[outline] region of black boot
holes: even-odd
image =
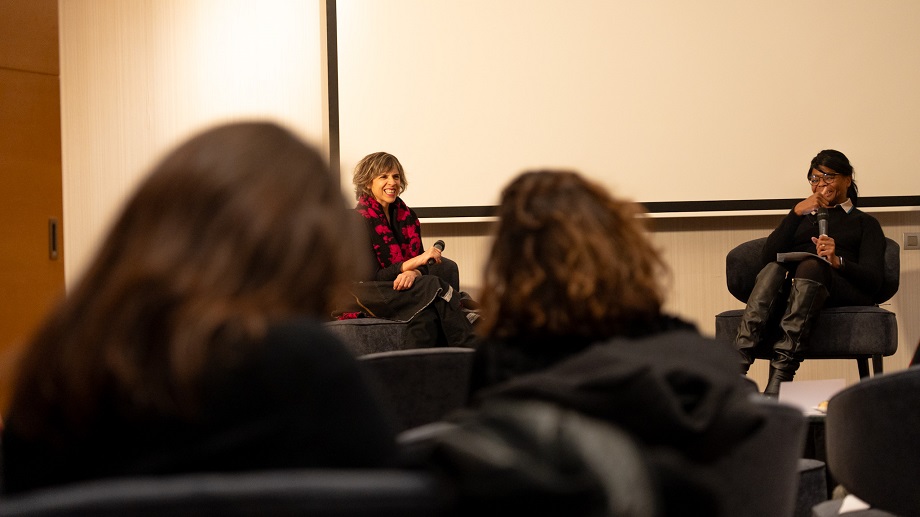
[[[754,359],[754,349],[762,340],[765,327],[772,314],[777,311],[776,307],[785,297],[784,286],[786,278],[787,270],[777,263],[773,262],[764,267],[758,274],[753,290],[748,299],[734,343],[740,355],[741,374],[746,374]]]
[[[780,370],[777,369],[771,364],[769,372],[769,379],[763,393],[768,397],[777,398],[779,393],[779,389],[782,382],[792,381],[796,371]]]
[[[764,392],[766,396],[777,397],[781,382],[792,381],[803,358],[810,334],[818,315],[828,296],[828,291],[824,285],[813,280],[799,278],[793,279],[786,310],[780,324],[784,336],[773,347],[774,357],[771,361],[770,377]]]

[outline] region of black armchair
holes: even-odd
[[[753,517],[790,516],[795,513],[798,497],[810,497],[812,494],[798,494],[799,481],[807,475],[799,458],[805,442],[806,420],[799,409],[758,395],[752,397],[752,403],[762,406],[767,420],[762,428],[730,455],[718,461],[717,475],[721,477],[725,491],[726,515]]]
[[[301,470],[179,475],[94,481],[40,490],[17,496],[0,498],[0,515],[7,517],[67,517],[84,515],[97,517],[134,516],[165,516],[228,517],[247,516],[392,517],[414,516],[419,517],[449,515],[453,506],[452,491],[436,477],[419,470]]]
[[[856,359],[860,378],[870,376],[868,361],[871,357],[875,375],[883,372],[882,356],[891,356],[897,351],[898,341],[896,314],[876,306],[830,307],[821,311],[810,343],[805,355],[805,359]],[[760,253],[767,238],[760,238],[743,243],[732,249],[726,257],[726,278],[729,291],[739,301],[746,302],[753,288],[756,277],[761,268]],[[898,291],[900,271],[900,248],[896,241],[886,239],[884,283],[875,300],[878,305],[890,299]],[[733,343],[744,309],[723,311],[716,315],[716,339]],[[767,350],[755,350],[755,358],[769,359],[773,351]]]
[[[474,352],[473,348],[453,347],[428,348],[390,351],[368,354],[359,357],[359,365],[368,375],[382,404],[391,411],[396,420],[395,427],[398,432],[439,420],[453,410],[463,407],[467,403]]]
[[[920,516],[920,492],[916,487],[916,481],[920,475],[920,442],[915,435],[920,424],[920,399],[916,396],[920,389],[920,368],[912,367],[907,370],[875,377],[846,388],[830,399],[826,419],[827,464],[832,475],[850,493],[871,505],[872,510],[842,514],[847,516],[896,515],[903,517]],[[814,507],[813,516],[837,515],[841,501],[830,501]]]

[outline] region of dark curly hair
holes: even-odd
[[[646,236],[639,205],[615,199],[602,187],[586,180],[576,172],[543,170],[522,173],[504,189],[498,210],[499,221],[484,278],[480,333],[489,338],[567,336],[590,339],[601,339],[628,334],[658,317],[663,303],[663,290],[659,282],[668,269]]]

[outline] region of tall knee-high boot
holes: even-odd
[[[786,311],[780,323],[784,336],[773,346],[774,356],[771,362],[770,377],[763,394],[774,397],[778,396],[780,383],[792,380],[802,360],[815,321],[828,296],[828,291],[824,285],[814,280],[795,278],[792,282]]]
[[[786,295],[784,288],[787,270],[776,262],[767,265],[758,273],[753,290],[748,299],[734,343],[740,355],[741,373],[746,374],[754,359],[753,350],[762,340],[766,323],[777,310],[776,308]]]

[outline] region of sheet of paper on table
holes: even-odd
[[[835,394],[845,387],[845,379],[830,379],[826,380],[798,380],[790,382],[783,382],[780,386],[779,401],[798,407],[807,415],[821,415],[825,412],[819,408],[822,402],[826,402]]]

